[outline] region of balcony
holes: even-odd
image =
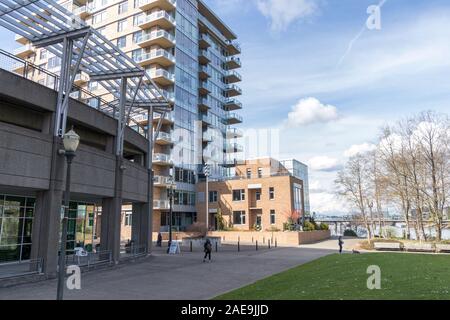
[[[153,209],[158,210],[169,210],[170,208],[170,204],[169,200],[154,200],[153,203]]]
[[[243,106],[241,102],[236,99],[227,99],[224,105],[224,109],[227,111],[232,111],[242,109]]]
[[[225,118],[225,123],[228,125],[238,124],[243,122],[243,118],[239,115],[235,113],[228,113]]]
[[[211,58],[209,52],[206,50],[202,49],[200,50],[199,51],[199,63],[204,65],[209,63],[211,62]]]
[[[237,143],[226,143],[225,146],[225,151],[228,153],[233,153],[242,152],[243,150],[243,146]]]
[[[227,46],[228,47],[226,47],[229,54],[232,55],[240,54],[241,52],[241,48],[239,44],[234,41],[228,40],[226,42]]]
[[[204,126],[208,126],[212,125],[212,117],[210,115],[206,114],[202,114],[200,117],[201,122],[202,120],[202,125]]]
[[[175,44],[175,37],[171,34],[164,30],[159,30],[157,31],[153,31],[149,33],[146,33],[137,39],[137,44],[141,47],[146,47],[156,45],[158,45],[163,48],[169,48],[174,46]]]
[[[208,131],[204,131],[202,137],[202,141],[205,143],[209,143],[213,141],[213,137],[211,133],[207,130]]]
[[[15,36],[15,41],[23,45],[27,44],[29,42],[28,39],[21,35],[17,34]]]
[[[238,96],[242,94],[242,89],[235,85],[228,85],[225,89],[225,93],[227,97],[233,97]]]
[[[240,74],[235,71],[228,71],[224,77],[224,82],[228,84],[230,84],[242,81],[242,78]]]
[[[155,143],[161,145],[169,145],[173,144],[173,140],[171,134],[169,133],[164,132],[160,131],[157,138],[156,137]]]
[[[209,104],[208,98],[204,97],[200,97],[198,103],[199,110],[202,112],[205,112],[209,110],[210,109]]]
[[[170,113],[166,113],[164,117],[162,119],[162,124],[173,124],[174,122],[174,116]],[[156,123],[161,119],[162,114],[156,113],[153,116],[153,122]]]
[[[74,15],[78,15],[81,19],[85,19],[91,15],[93,11],[93,7],[92,9],[91,6],[84,5],[82,6],[77,8],[73,10],[73,13]]]
[[[200,81],[199,84],[199,94],[203,95],[207,95],[207,94],[211,93],[211,84],[206,81]]]
[[[157,69],[147,69],[146,71],[147,73],[152,79],[156,83],[162,86],[165,86],[173,84],[175,82],[175,78],[174,74],[164,69],[159,68]]]
[[[154,186],[158,187],[162,187],[166,188],[174,185],[175,184],[173,178],[168,176],[154,176]]]
[[[227,130],[226,135],[227,139],[234,139],[243,137],[243,131],[236,128],[232,128]]]
[[[174,27],[175,25],[175,20],[170,14],[163,10],[155,12],[154,12],[148,15],[144,18],[138,23],[138,27],[142,28],[143,29],[147,29],[155,26],[159,26],[165,29],[169,29]]]
[[[140,0],[139,3],[139,7],[142,11],[146,11],[155,8],[155,7],[169,11],[175,9],[176,5],[176,1],[174,0]]]
[[[241,62],[239,58],[233,57],[227,57],[226,61],[225,62],[225,68],[226,70],[230,70],[234,69],[242,67],[241,66]]]
[[[141,55],[134,60],[142,66],[145,66],[151,64],[158,64],[162,66],[167,67],[171,66],[175,64],[175,58],[172,54],[167,51],[163,49],[156,49]]]
[[[207,80],[210,76],[210,70],[207,65],[203,65],[199,66],[199,78],[202,80]]]
[[[89,81],[89,78],[86,74],[82,73],[77,73],[74,80],[74,84],[78,86],[85,84]]]
[[[206,49],[210,47],[211,46],[210,41],[211,41],[208,35],[206,34],[200,34],[199,39],[199,47],[202,49]]]
[[[20,58],[24,59],[28,57],[28,56],[36,51],[35,47],[29,43],[16,49],[14,49],[14,55]]]
[[[173,161],[171,159],[170,155],[166,154],[157,153],[153,154],[153,164],[163,166],[171,166],[173,165]]]

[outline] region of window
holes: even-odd
[[[247,179],[250,179],[251,177],[251,169],[248,168],[246,171]]]
[[[129,212],[125,213],[125,226],[131,226],[132,224],[132,213],[127,213]]]
[[[262,168],[258,168],[258,178],[262,178]]]
[[[101,23],[107,19],[107,14],[106,10],[99,12],[94,15],[93,15],[92,19],[92,23],[95,24]]]
[[[259,190],[255,192],[256,201],[260,201],[261,199],[261,190],[260,192]]]
[[[276,217],[275,210],[270,210],[270,224],[272,224],[272,225],[276,223]]]
[[[245,190],[243,189],[239,190],[233,190],[233,201],[244,201],[245,199]]]
[[[123,48],[126,47],[126,36],[124,36],[117,39],[117,45],[119,48]]]
[[[118,14],[122,14],[128,11],[128,1],[125,1],[121,3],[118,6]]]
[[[209,202],[217,202],[218,200],[218,192],[216,191],[210,191],[209,194]]]
[[[127,25],[127,19],[123,19],[123,20],[118,21],[118,26],[117,30],[118,32],[122,32],[126,29]]]
[[[45,49],[41,49],[40,54],[40,59],[42,60],[47,58],[47,50]]]
[[[233,214],[233,224],[238,225],[242,225],[246,224],[246,216],[245,211],[234,211]]]
[[[48,68],[51,69],[58,67],[61,65],[61,59],[58,57],[54,56],[50,58],[49,57],[48,64]]]
[[[270,187],[269,190],[269,199],[272,200],[276,197],[275,196],[274,187]]]
[[[91,91],[96,90],[98,87],[98,82],[96,81],[90,81],[88,84],[88,89]]]

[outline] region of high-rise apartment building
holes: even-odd
[[[236,36],[226,24],[200,0],[96,0],[92,1],[70,0],[57,2],[94,28],[124,51],[144,68],[174,106],[174,110],[163,118],[161,130],[154,147],[153,161],[155,178],[154,199],[154,232],[168,225],[169,212],[168,189],[172,183],[171,176],[175,180],[173,225],[183,227],[190,225],[196,220],[196,195],[195,184],[204,164],[209,163],[211,170],[211,178],[222,178],[235,163],[236,154],[243,150],[236,140],[243,134],[233,126],[242,122],[242,117],[235,112],[243,107],[236,97],[243,93],[236,83],[241,82],[241,75],[235,70],[241,67],[239,56],[241,50],[236,41]],[[44,49],[35,50],[23,37],[17,36],[16,40],[24,45],[16,50],[15,54],[57,74],[61,61]],[[106,91],[95,82],[90,82],[88,76],[82,73],[76,77],[75,84],[107,99]],[[146,116],[134,119],[144,125],[150,124]],[[48,85],[45,75],[36,75],[41,83]],[[86,102],[95,108],[97,101],[87,97]],[[155,125],[160,119],[157,115],[150,122]]]

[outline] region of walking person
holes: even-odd
[[[342,253],[344,241],[342,240],[342,236],[339,236],[338,241],[339,248],[339,252],[340,254]]]
[[[207,239],[204,245],[204,250],[205,254],[204,257],[203,262],[205,262],[208,256],[209,262],[211,262],[211,258],[212,246],[210,239]]]

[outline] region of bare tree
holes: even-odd
[[[335,182],[338,190],[338,194],[342,196],[350,202],[358,210],[361,217],[367,230],[368,241],[370,241],[372,237],[372,230],[368,215],[369,187],[369,178],[367,174],[367,159],[362,155],[358,154],[350,159],[342,170],[338,172],[338,176]]]

